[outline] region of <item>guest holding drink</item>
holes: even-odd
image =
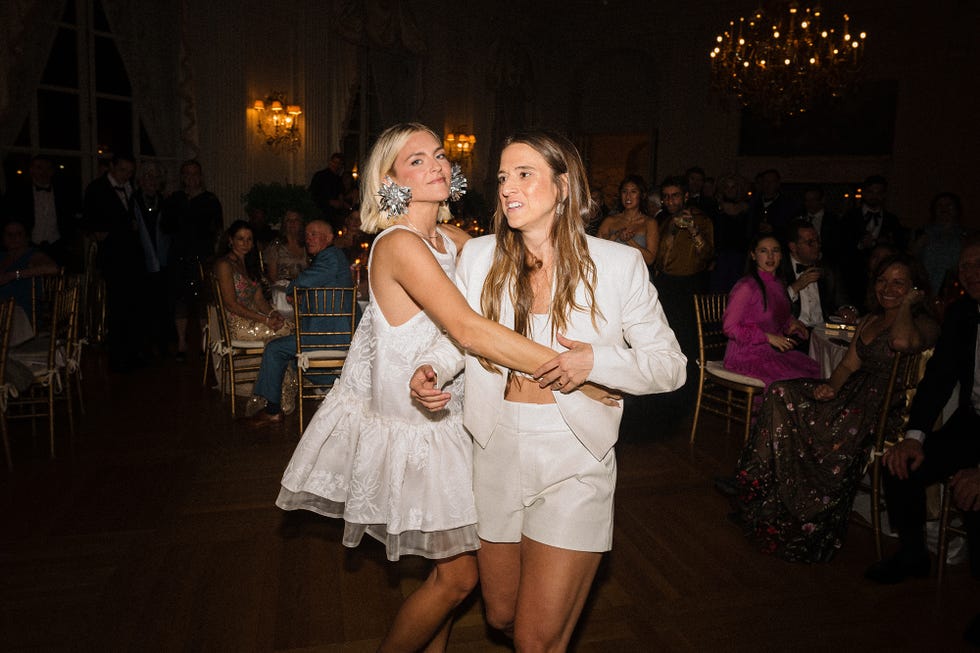
[[[729,339],[724,359],[724,367],[731,371],[760,379],[767,385],[776,380],[803,377],[817,378],[821,375],[819,363],[794,349],[799,341],[809,338],[809,332],[804,324],[792,314],[786,288],[778,275],[782,252],[779,242],[771,234],[758,234],[752,239],[747,266],[747,274],[735,284],[730,294],[723,321],[723,329]]]

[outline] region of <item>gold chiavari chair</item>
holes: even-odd
[[[31,293],[31,323],[36,334],[43,334],[50,328],[51,313],[56,293],[63,285],[65,278],[63,270],[55,274],[40,275],[32,278]]]
[[[882,403],[877,418],[874,435],[874,445],[870,459],[870,515],[877,559],[881,560],[883,553],[881,515],[885,508],[882,492],[881,477],[881,458],[886,448],[894,444],[905,430],[917,385],[923,375],[926,363],[933,353],[932,348],[921,352],[899,353],[895,355]],[[895,409],[898,413],[892,414]]]
[[[765,390],[765,383],[757,378],[732,372],[724,368],[723,358],[728,339],[723,330],[723,317],[727,304],[728,294],[713,294],[695,295],[694,300],[699,346],[698,365],[700,374],[696,404],[689,444],[694,443],[702,410],[726,417],[726,433],[730,433],[732,420],[744,423],[743,441],[748,441],[750,431],[754,397]]]
[[[15,301],[12,297],[0,303],[0,437],[2,437],[6,462],[8,470],[12,470],[13,466],[9,439],[7,419],[7,401],[9,396],[16,396],[17,391],[6,383],[6,370],[10,335]]]
[[[211,333],[211,355],[219,359],[219,384],[223,397],[226,390],[230,390],[232,415],[236,416],[236,385],[244,380],[243,375],[257,373],[260,367],[261,357],[266,344],[261,341],[232,340],[224,305],[217,279],[212,276],[212,285],[217,333]]]
[[[33,379],[28,389],[17,397],[8,399],[8,419],[30,419],[32,424],[32,429],[36,434],[36,420],[46,417],[48,424],[49,451],[51,458],[55,457],[55,406],[58,401],[65,401],[70,436],[74,437],[74,415],[71,394],[64,385],[68,356],[66,343],[73,341],[72,330],[76,328],[79,287],[62,285],[56,294],[52,312],[50,333],[46,336],[39,336],[23,346],[11,351],[10,356],[28,367],[33,372]]]
[[[301,435],[304,428],[304,399],[315,399],[331,388],[335,377],[340,371],[345,363],[355,327],[357,306],[356,299],[356,288],[301,288],[293,286],[293,298],[297,359],[299,431]],[[328,377],[330,381],[314,380],[318,377]]]

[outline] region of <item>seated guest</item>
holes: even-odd
[[[925,542],[925,487],[953,476],[952,489],[956,504],[964,510],[972,574],[980,579],[980,409],[980,343],[978,339],[978,303],[980,299],[980,238],[973,236],[964,242],[958,265],[960,282],[967,294],[947,309],[939,339],[913,401],[907,431],[903,440],[887,450],[882,459],[886,472],[883,481],[891,526],[898,531],[900,547],[896,554],[870,566],[865,576],[880,583],[896,583],[909,576],[927,576],[930,570],[930,561]],[[955,412],[939,429],[932,430],[958,382],[959,386]],[[973,643],[980,645],[980,614],[972,626]]]
[[[917,236],[912,248],[923,264],[928,274],[932,290],[938,295],[942,295],[947,281],[951,280],[954,275],[966,230],[961,222],[962,206],[960,198],[956,194],[944,192],[933,197],[930,207],[930,221]]]
[[[228,252],[215,261],[214,271],[225,309],[231,338],[235,340],[264,341],[289,334],[291,330],[280,313],[273,310],[264,296],[261,280],[261,272],[257,253],[253,243],[252,229],[246,221],[238,220],[229,227],[226,240]]]
[[[621,182],[619,189],[622,212],[607,217],[601,222],[597,233],[598,237],[620,243],[638,250],[649,269],[656,259],[659,241],[659,227],[655,219],[645,213],[647,185],[639,175],[629,175]]]
[[[838,304],[836,278],[833,268],[822,263],[822,241],[816,228],[806,220],[798,219],[790,223],[787,235],[787,245],[790,255],[784,258],[782,264],[782,276],[790,281],[787,288],[793,314],[809,329],[824,324],[829,316],[833,314]]]
[[[308,266],[307,251],[303,242],[304,223],[302,214],[296,210],[287,210],[284,215],[279,235],[266,248],[263,253],[266,273],[270,281],[274,284],[282,283],[284,285],[296,278]]]
[[[747,536],[757,542],[764,551],[792,561],[816,562],[829,560],[841,546],[858,481],[862,476],[896,352],[920,351],[933,345],[940,327],[926,311],[925,293],[917,288],[924,283],[925,274],[911,256],[898,255],[881,262],[876,279],[873,310],[860,323],[846,355],[827,381],[800,379],[776,382],[769,388],[737,469],[735,481],[737,504],[736,521],[743,525]],[[889,409],[889,420],[899,419],[901,399]]]
[[[768,384],[776,380],[801,377],[820,377],[820,365],[805,354],[793,350],[799,339],[807,339],[810,335],[805,325],[792,315],[785,287],[778,275],[782,254],[778,241],[770,234],[759,234],[752,239],[747,266],[747,274],[735,284],[730,294],[723,321],[723,329],[729,339],[724,359],[725,369],[758,378]]]
[[[346,258],[340,249],[333,246],[334,234],[332,226],[324,220],[313,220],[305,228],[307,250],[313,258],[311,265],[301,272],[287,287],[287,294],[291,299],[294,286],[301,288],[326,287],[353,287],[353,282]],[[258,427],[266,424],[281,423],[283,419],[282,401],[283,381],[287,368],[295,364],[296,340],[291,335],[270,341],[266,346],[253,393],[266,400],[266,407],[248,419],[250,425]],[[338,325],[333,324],[338,318],[304,318],[316,323],[304,325],[305,329],[321,331],[338,330]],[[337,336],[323,336],[322,343],[334,342]]]
[[[48,256],[29,244],[25,223],[17,219],[10,219],[4,224],[2,238],[3,250],[0,254],[0,299],[14,298],[16,304],[24,310],[29,317],[32,312],[32,287],[34,277],[58,273],[59,266]]]

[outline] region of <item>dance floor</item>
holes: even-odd
[[[280,475],[298,438],[294,413],[283,427],[257,432],[236,424],[214,390],[201,386],[201,359],[159,363],[125,376],[109,375],[100,352],[93,350],[85,365],[86,413],[73,443],[62,433],[57,460],[48,461],[42,440],[35,446],[25,424],[14,425],[15,471],[0,473],[0,649],[24,651],[374,651],[404,596],[426,575],[425,563],[414,558],[390,565],[374,540],[348,551],[339,544],[342,527],[336,521],[305,514],[286,515],[274,506]],[[882,588],[862,579],[862,570],[874,559],[870,531],[853,524],[842,552],[828,565],[791,564],[756,552],[726,518],[728,503],[712,488],[711,477],[731,470],[739,452],[735,436],[726,436],[722,423],[708,419],[692,451],[685,421],[666,433],[654,407],[635,411],[620,446],[614,549],[605,559],[572,647],[581,652],[712,651],[961,650],[961,629],[980,608],[976,584],[964,566],[953,567],[941,587],[933,577]],[[477,593],[467,603],[452,632],[450,652],[509,651],[506,641],[486,630]]]

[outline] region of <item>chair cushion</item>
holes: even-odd
[[[765,388],[765,383],[761,380],[757,378],[733,372],[724,368],[723,361],[706,361],[705,366],[705,370],[709,373],[722,379],[735,383],[761,388]]]
[[[303,352],[304,354],[310,361],[323,360],[337,360],[346,358],[349,353],[345,350],[315,350]]]
[[[265,342],[261,341],[257,341],[237,340],[233,339],[231,342],[231,347],[238,349],[263,349],[265,346]]]
[[[45,337],[37,337],[15,348],[9,349],[9,358],[18,361],[32,370],[33,374],[44,373],[47,371],[49,365],[50,345],[50,336]]]

